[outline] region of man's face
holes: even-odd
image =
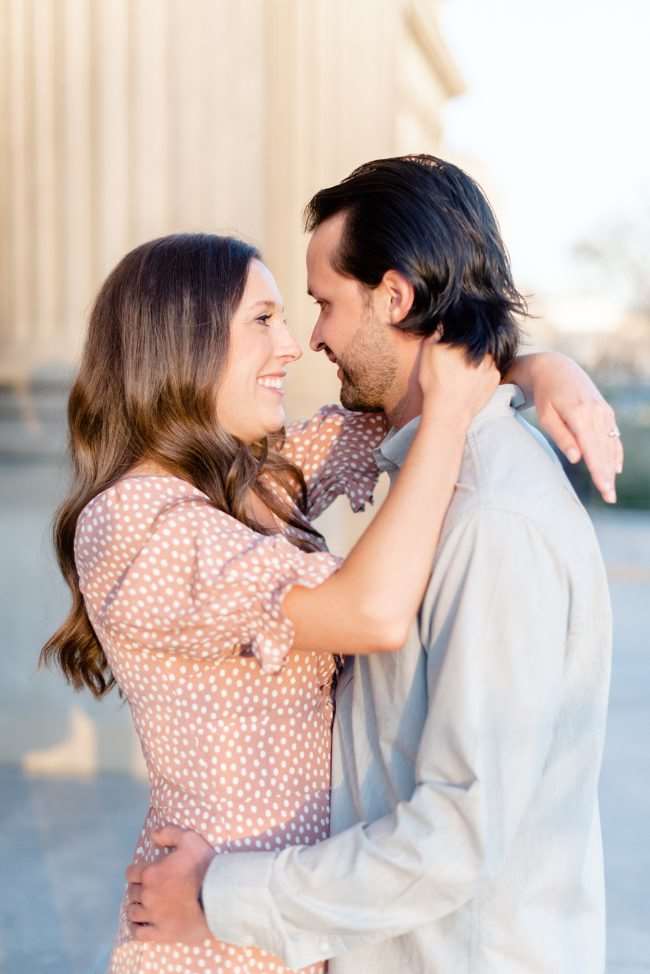
[[[394,331],[389,323],[387,294],[382,286],[373,290],[365,287],[358,281],[340,274],[334,268],[332,259],[337,252],[346,214],[338,214],[323,222],[313,233],[307,252],[308,291],[321,309],[310,340],[310,347],[315,351],[324,351],[328,358],[338,366],[338,376],[341,382],[340,402],[348,409],[360,411],[382,411],[398,374]]]

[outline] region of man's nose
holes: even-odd
[[[317,322],[312,332],[309,342],[310,349],[313,351],[321,351],[324,347],[325,343],[323,341],[318,322]]]

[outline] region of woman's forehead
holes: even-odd
[[[276,308],[283,310],[283,298],[276,282],[269,268],[260,261],[255,259],[251,262],[243,298],[243,302],[249,310],[256,305],[272,305]]]

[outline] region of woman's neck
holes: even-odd
[[[159,476],[163,475],[174,476],[179,476],[167,468],[153,460],[140,460],[129,469],[125,476],[140,475],[154,475]]]

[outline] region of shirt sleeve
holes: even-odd
[[[313,521],[328,508],[339,495],[346,495],[354,512],[362,510],[366,502],[371,502],[379,474],[373,453],[386,435],[388,424],[383,413],[352,412],[334,404],[323,407],[310,419],[288,426],[281,450],[282,455],[302,469],[307,487],[307,518]]]
[[[161,513],[147,539],[132,559],[115,574],[115,583],[107,588],[102,577],[112,566],[100,563],[81,575],[84,598],[92,620],[102,631],[119,634],[122,641],[152,651],[180,653],[196,658],[239,655],[242,651],[256,656],[264,672],[273,673],[280,669],[293,642],[293,626],[282,610],[283,597],[294,584],[314,588],[336,571],[341,560],[325,552],[304,552],[279,535],[263,536],[199,498],[177,503]],[[80,564],[84,564],[83,534],[77,547]]]
[[[276,854],[257,853],[216,856],[205,878],[203,896],[208,924],[218,938],[240,944],[254,943],[280,956],[295,969],[400,935],[455,911],[501,870],[520,822],[540,778],[551,740],[566,649],[569,589],[562,569],[535,528],[517,515],[483,510],[453,529],[441,547],[420,616],[420,635],[427,658],[429,708],[416,762],[416,786],[409,800],[399,802],[392,813],[374,822],[361,823],[313,847],[290,847]]]

